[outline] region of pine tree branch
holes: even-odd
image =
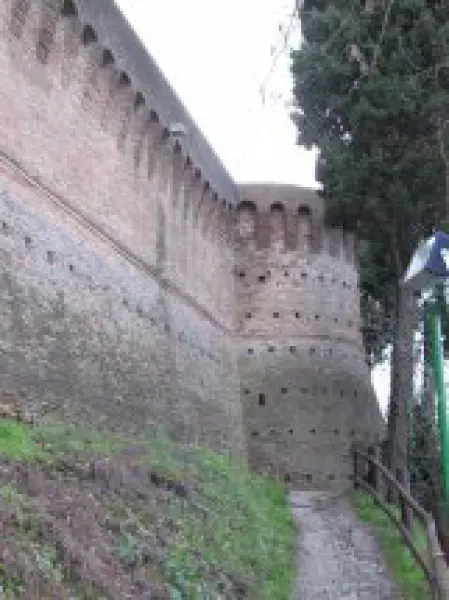
[[[378,42],[374,50],[373,60],[370,66],[370,71],[376,70],[377,65],[377,61],[379,57],[382,46],[387,29],[389,23],[391,11],[395,0],[389,0],[384,16],[382,27]]]

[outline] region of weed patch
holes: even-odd
[[[364,491],[350,494],[351,501],[358,511],[361,520],[373,526],[374,530],[379,537],[384,555],[403,596],[404,600],[423,600],[431,598],[427,579],[411,553],[403,541],[400,533],[390,519],[375,503],[369,494]],[[413,537],[419,549],[426,552],[426,538],[424,530],[420,523],[416,521],[413,524]],[[398,514],[400,513],[396,507],[391,507]]]
[[[226,455],[218,454],[206,448],[182,446],[159,434],[149,433],[137,439],[61,426],[27,426],[19,423],[2,421],[0,429],[0,524],[5,534],[0,542],[0,584],[6,597],[19,598],[39,588],[42,599],[53,597],[97,600],[152,597],[161,600],[215,600],[219,599],[286,600],[290,599],[295,567],[295,528],[284,488],[271,481],[250,473],[244,465]]]

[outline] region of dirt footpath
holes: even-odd
[[[300,524],[300,538],[298,544],[298,576],[294,600],[392,600],[401,597],[395,594],[395,587],[381,555],[378,542],[365,524],[361,523],[344,498],[322,492],[292,492],[291,497],[294,513]]]

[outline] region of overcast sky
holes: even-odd
[[[156,4],[143,0],[115,0],[119,6],[235,180],[239,182],[261,181],[297,184],[315,188],[315,154],[299,148],[295,143],[295,129],[289,118],[288,103],[292,98],[288,50],[284,50],[283,35],[292,24],[289,18],[294,6],[294,0],[228,0],[224,2],[214,2],[210,0],[165,0]],[[374,374],[374,382],[384,410],[388,391],[388,371],[378,368]],[[296,27],[289,39],[291,44],[299,44],[299,32]],[[260,90],[262,86],[265,92],[265,102]]]
[[[288,68],[288,52],[283,52],[268,83],[268,98],[264,107],[259,89],[269,73],[273,60],[270,54],[271,46],[282,47],[279,25],[288,26],[294,0],[228,0],[224,2],[214,2],[210,0],[166,0],[156,3],[143,0],[117,0],[118,4],[234,178],[238,181],[265,181],[295,183],[310,186],[314,185],[314,155],[295,146],[295,130],[288,116],[288,109],[281,99],[273,100],[273,93],[283,93],[285,102],[291,98],[291,84]]]

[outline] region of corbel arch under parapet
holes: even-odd
[[[10,27],[10,31],[16,38],[20,39],[22,35],[28,15],[30,8],[30,0],[14,0],[11,7]]]
[[[281,202],[275,202],[270,205],[270,246],[275,249],[282,251],[285,249],[286,232],[286,214],[285,205]]]
[[[204,198],[204,181],[203,181],[201,169],[193,165],[193,176],[197,183],[197,188],[198,192],[195,196],[193,204],[193,212],[192,210],[193,218],[193,226],[195,230],[198,227],[201,208],[202,203]]]
[[[180,212],[182,213],[182,208],[184,192],[184,161],[182,145],[176,139],[172,145],[173,167],[172,177],[173,177],[172,187],[173,203],[174,210],[178,211],[178,206],[181,206]]]
[[[285,213],[285,205],[281,202],[275,202],[270,205],[270,212],[271,214],[276,213]]]
[[[36,48],[36,56],[39,61],[43,63],[47,62],[50,53],[53,45],[58,21],[62,16],[63,8],[63,0],[50,0],[52,1],[42,3],[39,26],[38,38]]]
[[[134,94],[133,103],[133,108],[130,116],[131,122],[130,127],[131,149],[133,156],[133,162],[134,170],[138,172],[141,165],[142,152],[145,139],[148,133],[148,126],[150,118],[149,111],[143,94],[139,90]]]
[[[213,192],[210,181],[204,180],[202,188],[202,194],[200,207],[199,214],[199,224],[201,237],[204,238],[210,233],[211,222],[211,218],[212,196]]]
[[[78,16],[78,10],[76,5],[74,1],[72,0],[63,0],[62,4],[61,11],[62,16],[67,17],[71,17]]]
[[[311,216],[311,210],[310,206],[305,204],[301,204],[298,208],[298,214],[300,217],[305,216]]]
[[[62,61],[61,65],[62,71],[62,82],[64,87],[70,85],[73,80],[74,74],[74,69],[76,73],[76,61],[81,43],[81,35],[83,31],[83,25],[79,19],[78,8],[73,0],[64,0],[61,12],[62,18],[62,34],[63,42]]]
[[[82,30],[81,37],[81,41],[84,46],[87,46],[93,43],[97,43],[98,38],[97,34],[95,30],[90,24],[85,24]]]
[[[312,228],[312,213],[309,205],[300,204],[297,211],[298,215],[298,247],[305,252],[309,251],[311,246]]]
[[[330,256],[338,258],[341,257],[343,249],[343,232],[341,228],[333,226],[335,227],[326,227],[325,232],[326,248]]]
[[[257,212],[257,208],[256,204],[252,201],[246,200],[242,200],[244,201],[239,202],[237,206],[237,211],[240,212],[244,210],[248,211]]]
[[[100,64],[100,67],[107,67],[114,64],[115,62],[115,58],[112,52],[109,48],[103,48]]]
[[[242,200],[237,206],[237,225],[239,236],[243,239],[250,239],[254,237],[255,233],[257,207],[254,202],[247,200]]]
[[[131,119],[134,111],[135,93],[133,89],[131,79],[129,75],[126,71],[120,70],[117,74],[113,91],[113,103],[115,110],[115,117],[118,121],[119,127],[117,139],[117,146],[119,150],[124,151],[126,142],[131,126]]]
[[[92,111],[97,117],[100,124],[103,128],[107,128],[107,122],[106,109],[109,98],[115,67],[115,58],[109,49],[95,43],[96,47],[91,56],[91,65],[88,71],[86,85],[83,94],[83,104],[84,108]]]
[[[347,230],[343,230],[343,254],[345,259],[348,263],[353,264],[356,262],[356,245],[355,234],[352,232]]]
[[[97,33],[93,27],[89,24],[80,24],[81,30],[79,36],[79,43],[78,58],[82,57],[81,65],[76,67],[79,71],[80,82],[82,89],[81,103],[84,110],[89,112],[91,117],[103,124],[103,116],[104,108],[107,104],[111,85],[110,81],[104,81],[107,71],[111,80],[114,69],[114,59],[111,52],[99,43]]]

